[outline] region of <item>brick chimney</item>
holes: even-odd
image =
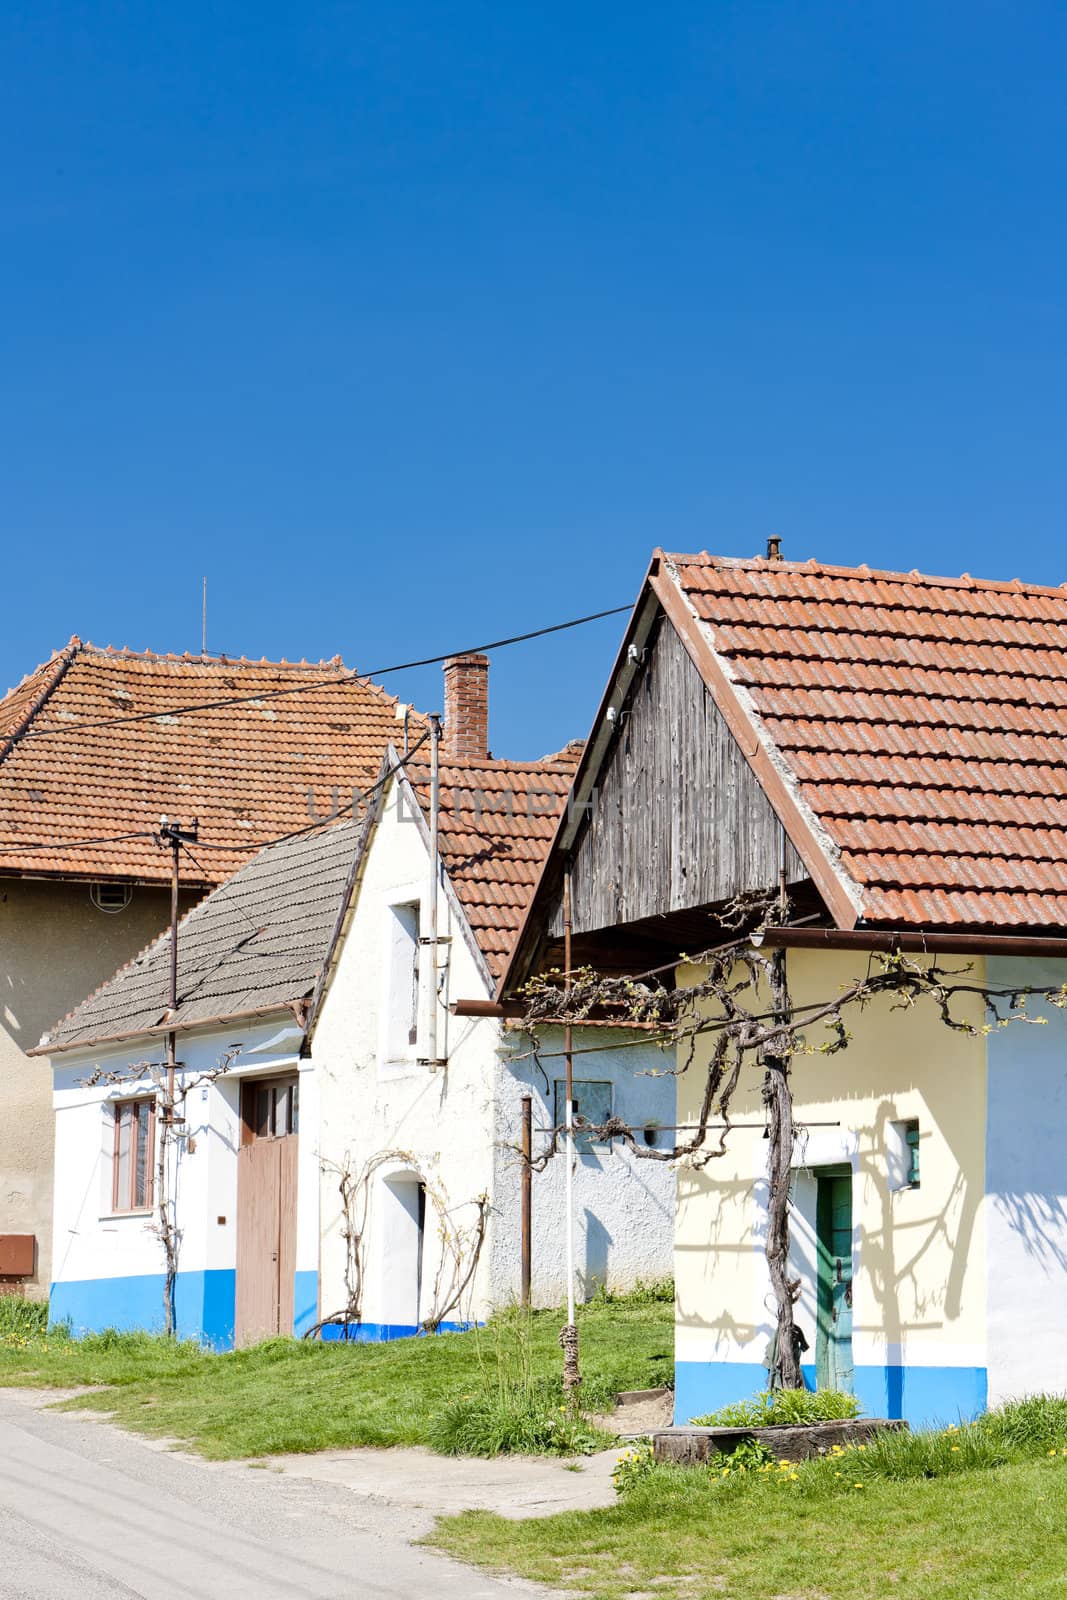
[[[448,658],[444,664],[445,699],[442,750],[445,759],[461,761],[486,758],[488,754],[488,657],[483,654],[464,654]]]

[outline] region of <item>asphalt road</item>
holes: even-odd
[[[343,1487],[236,1464],[205,1463],[168,1451],[99,1421],[41,1410],[27,1397],[0,1389],[0,1597],[4,1600],[127,1600],[134,1596],[150,1600],[261,1600],[348,1599],[516,1600],[518,1587],[492,1580],[407,1542],[412,1518],[399,1507],[361,1503]]]

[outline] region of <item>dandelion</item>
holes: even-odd
[[[1055,1449],[1051,1449],[1047,1452],[1050,1457],[1055,1457],[1058,1453]]]
[[[855,1489],[863,1489],[864,1487],[863,1482],[857,1482],[853,1485]]]
[[[958,1445],[954,1445],[950,1447],[950,1453],[959,1453],[961,1449]]]

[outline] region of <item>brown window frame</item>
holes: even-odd
[[[247,1145],[258,1139],[297,1136],[299,1126],[299,1074],[288,1073],[277,1077],[250,1077],[244,1080],[241,1087],[241,1146]],[[265,1133],[259,1130],[258,1096],[262,1091],[272,1096],[267,1120],[271,1125]],[[280,1091],[286,1093],[286,1128],[280,1134],[277,1130],[277,1097]]]
[[[151,1211],[154,1203],[156,1119],[156,1101],[154,1096],[132,1096],[111,1102],[113,1126],[112,1165],[112,1210],[114,1214],[137,1214]],[[143,1108],[147,1118],[147,1138],[145,1158],[144,1195],[142,1202],[137,1205],[135,1192],[137,1170],[136,1155],[136,1138],[131,1143],[129,1165],[128,1192],[124,1197],[119,1194],[120,1172],[120,1137],[123,1115],[126,1110],[134,1107]],[[140,1109],[132,1121],[135,1126],[141,1114]]]

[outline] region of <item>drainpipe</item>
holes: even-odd
[[[440,797],[439,750],[441,735],[441,722],[438,713],[429,716],[431,741],[430,857],[431,861],[428,946],[430,954],[427,1058],[432,1070],[441,1064],[438,1052],[438,909],[440,874],[439,827]]]

